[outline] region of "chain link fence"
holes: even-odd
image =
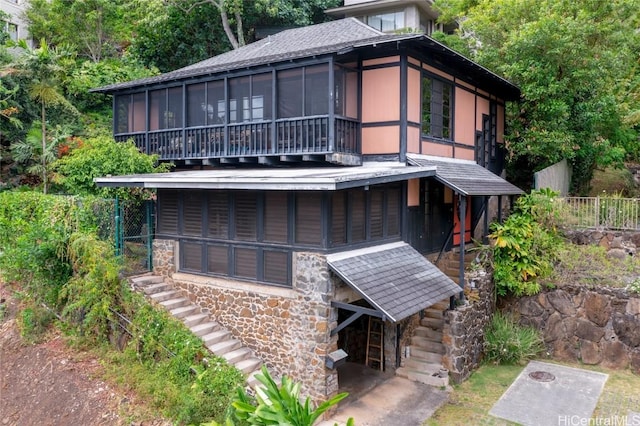
[[[122,201],[116,199],[114,203],[115,216],[114,225],[115,244],[116,252],[123,259],[123,273],[128,276],[146,272],[152,270],[152,244],[154,232],[155,214],[155,203],[151,201],[126,200]]]

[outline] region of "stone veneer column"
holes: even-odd
[[[178,245],[177,241],[173,240],[153,239],[153,272],[166,277],[171,277],[171,275],[177,271],[176,262],[176,258]]]
[[[171,277],[176,286],[185,291],[193,302],[197,304],[259,356],[276,376],[287,375],[302,385],[302,395],[309,396],[316,402],[323,402],[338,392],[337,371],[325,368],[325,355],[337,349],[337,336],[330,336],[330,330],[337,326],[337,309],[332,308],[330,303],[334,296],[336,285],[329,271],[325,256],[317,253],[298,252],[293,254],[292,271],[292,287],[288,288],[215,277],[211,277],[182,273],[173,273]],[[157,248],[165,250],[165,260],[172,261],[169,253],[171,244],[159,243]],[[167,267],[157,264],[157,271],[164,273],[175,268],[173,263]]]

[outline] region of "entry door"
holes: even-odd
[[[422,225],[422,235],[424,236],[421,240],[422,244],[421,251],[425,253],[435,252],[440,250],[452,230],[453,222],[453,192],[441,183],[433,179],[424,179],[421,183],[421,212],[423,216]]]

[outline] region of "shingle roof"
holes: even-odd
[[[514,195],[525,193],[519,188],[474,162],[456,159],[447,159],[435,157],[412,154],[407,154],[407,160],[410,165],[425,167],[436,167],[436,171],[435,178],[462,195],[473,196]]]
[[[519,98],[519,89],[511,83],[438,42],[422,34],[386,34],[368,26],[355,18],[346,18],[319,24],[286,30],[261,40],[180,69],[156,76],[96,88],[91,91],[110,93],[135,87],[162,83],[251,67],[330,54],[337,54],[355,49],[395,42],[406,42],[414,43],[417,49],[443,55],[442,60],[468,77],[469,82],[477,84],[481,87],[492,88],[492,91],[508,100]]]
[[[146,84],[150,84],[241,68],[337,52],[363,41],[377,41],[382,42],[405,38],[407,35],[391,35],[383,33],[369,26],[354,18],[348,18],[320,24],[286,30],[263,39],[177,70],[156,76],[123,83],[114,84],[96,89],[96,91],[111,91]]]
[[[409,245],[403,242],[394,243],[327,255],[327,261],[330,268],[390,321],[397,322],[436,303],[459,293],[462,289],[424,257]]]

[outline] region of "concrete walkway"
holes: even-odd
[[[524,426],[588,424],[608,377],[607,374],[536,361],[531,361],[493,407],[488,414],[518,423]]]
[[[441,406],[448,400],[448,392],[420,383],[414,382],[404,378],[394,376],[378,384],[366,393],[351,401],[347,400],[339,406],[338,411],[328,420],[321,422],[316,426],[323,426],[344,425],[350,417],[354,418],[356,426],[387,426],[391,425],[420,426]]]

